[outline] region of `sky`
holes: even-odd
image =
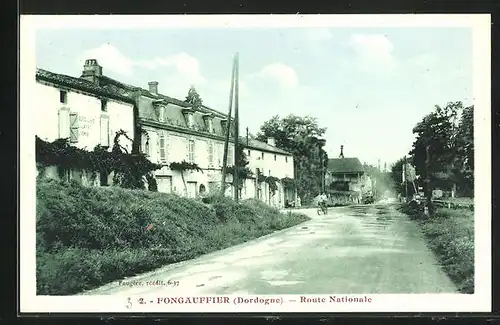
[[[195,86],[205,105],[224,113],[228,112],[232,60],[235,53],[239,52],[239,94],[240,134],[248,127],[252,134],[257,133],[261,125],[275,115],[283,117],[289,114],[316,117],[320,126],[325,128],[326,150],[330,158],[338,157],[343,144],[345,157],[357,157],[362,161],[376,166],[378,160],[389,165],[409,152],[414,138],[412,128],[437,105],[443,106],[452,101],[462,101],[466,105],[473,104],[472,34],[470,28],[438,27],[353,28],[349,27],[285,28],[232,28],[176,29],[171,27],[150,29],[58,29],[36,30],[36,67],[58,73],[80,77],[85,59],[95,58],[103,68],[103,74],[128,84],[148,88],[148,81],[159,81],[159,93],[184,100],[191,85]]]

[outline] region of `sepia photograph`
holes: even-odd
[[[27,311],[75,312],[80,311],[151,312],[368,311],[486,311],[491,310],[490,85],[489,15],[381,15],[342,17],[296,15],[250,16],[62,16],[21,17],[21,242],[21,300]]]

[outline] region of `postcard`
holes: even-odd
[[[20,313],[83,313],[412,312],[486,312],[491,311],[490,16],[482,14],[399,15],[164,15],[20,16]]]

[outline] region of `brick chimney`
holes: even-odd
[[[270,137],[268,138],[267,139],[267,144],[272,146],[276,146],[275,139],[276,138]]]
[[[344,146],[342,144],[340,148],[341,150],[339,157],[340,158],[344,158],[343,150]]]
[[[98,63],[96,59],[87,59],[85,62],[83,71],[81,77],[81,78],[92,82],[96,84],[100,83],[99,82],[99,77],[102,76],[102,68]]]
[[[152,82],[148,82],[149,90],[150,93],[157,95],[158,93],[158,82],[156,81],[150,81]]]

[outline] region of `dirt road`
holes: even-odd
[[[335,208],[330,209],[328,215],[318,216],[314,209],[302,211],[314,219],[300,225],[233,247],[170,266],[139,276],[118,281],[84,294],[101,295],[115,294],[126,295],[151,294],[161,293],[170,295],[187,294],[324,294],[391,293],[457,293],[455,286],[438,265],[431,251],[426,247],[425,242],[415,223],[396,211],[393,205],[384,204]],[[157,282],[146,286],[147,281]],[[164,285],[158,285],[162,280]]]

